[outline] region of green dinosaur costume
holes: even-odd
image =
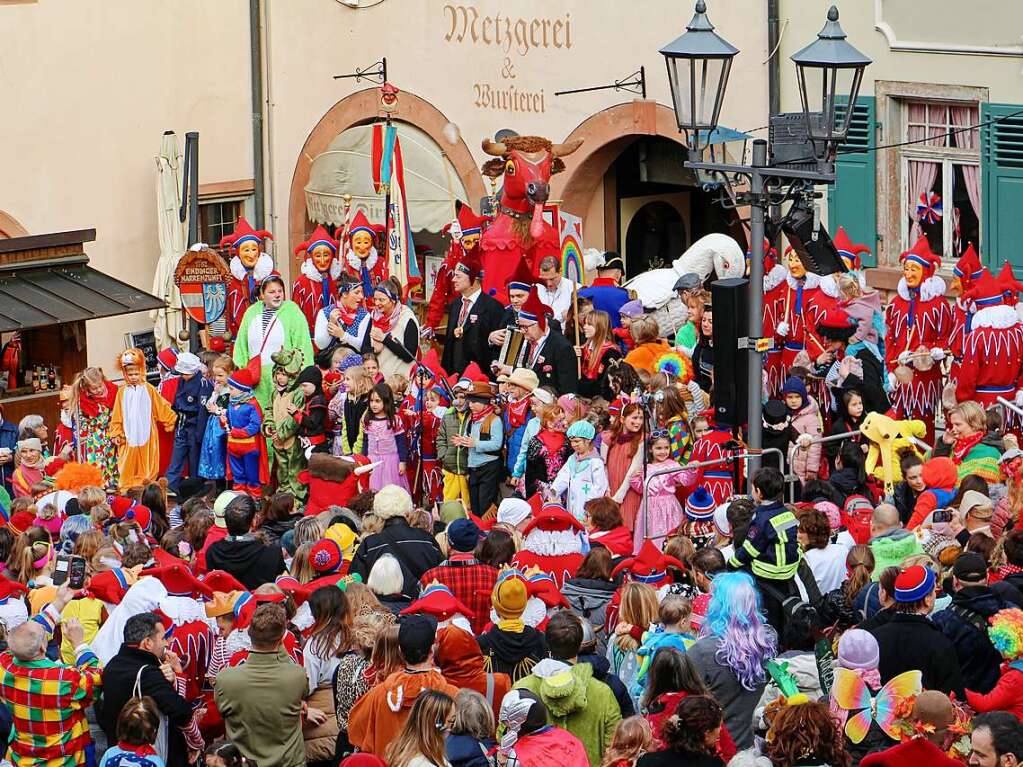
[[[298,425],[288,408],[293,405],[300,410],[304,404],[304,394],[296,384],[296,380],[304,365],[303,352],[298,349],[283,349],[271,355],[274,364],[272,372],[274,387],[271,396],[271,415],[263,420],[263,433],[273,447],[273,469],[277,477],[279,491],[292,493],[297,498],[304,498],[306,489],[297,479],[299,473],[306,468],[306,457],[300,441],[296,436]],[[287,375],[287,383],[281,387],[277,380],[279,372]]]

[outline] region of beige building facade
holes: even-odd
[[[417,243],[442,255],[445,242],[436,231],[457,198],[475,207],[492,190],[479,173],[482,138],[503,129],[545,136],[556,142],[582,137],[582,148],[566,159],[567,170],[553,179],[552,192],[564,211],[583,217],[584,246],[622,251],[631,273],[670,259],[707,231],[741,229],[681,167],[684,147],[671,108],[661,47],[683,32],[693,5],[672,0],[546,0],[446,2],[439,0],[55,0],[0,2],[0,79],[4,83],[5,117],[0,123],[0,232],[7,236],[96,227],[97,239],[88,249],[94,266],[143,289],[151,289],[159,252],[155,160],[164,131],[199,131],[200,239],[216,243],[240,214],[275,233],[272,250],[285,276],[297,275],[293,251],[319,221],[337,216],[336,199],[347,190],[372,218],[383,206],[359,192],[359,166],[343,158],[358,155],[366,125],[382,118],[375,82],[334,77],[371,69],[386,57],[388,80],[401,90],[395,120],[426,159],[420,175],[434,195],[419,224],[411,213]],[[742,131],[767,124],[767,3],[756,0],[712,0],[707,11],[720,32],[742,51],[734,65],[721,123]],[[88,323],[90,361],[108,367],[127,330],[144,330],[153,321],[143,314]],[[646,94],[609,89],[560,96],[562,90],[613,84],[643,70]],[[254,147],[253,119],[261,127],[262,145]],[[249,34],[252,17],[258,24],[256,39]]]

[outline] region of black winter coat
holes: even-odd
[[[610,661],[602,655],[592,654],[580,654],[577,659],[577,663],[588,663],[593,670],[593,678],[608,685],[620,707],[622,719],[636,714],[632,700],[624,683],[617,675],[610,672]]]
[[[578,367],[578,360],[571,342],[561,333],[551,329],[535,363],[530,368],[537,374],[540,386],[550,386],[559,394],[577,394],[579,386]]]
[[[954,593],[949,607],[935,614],[932,619],[946,637],[952,642],[961,668],[963,683],[968,689],[981,693],[990,692],[998,681],[1002,659],[991,643],[987,633],[988,618],[1000,610],[1009,608],[1013,605],[999,597],[987,586],[967,586]]]
[[[928,617],[914,614],[896,613],[887,623],[871,631],[878,643],[880,652],[879,671],[882,683],[886,683],[899,674],[911,670],[922,670],[922,687],[928,690],[939,690],[950,695],[954,692],[958,700],[965,700],[964,686],[960,667],[955,648],[952,643]]]
[[[97,719],[110,744],[117,744],[117,718],[125,703],[132,698],[137,676],[141,668],[141,693],[152,698],[161,714],[168,718],[168,752],[167,767],[185,767],[187,763],[187,747],[182,733],[179,728],[188,725],[192,715],[192,707],[186,699],[180,696],[159,670],[160,661],[149,652],[122,644],[121,648],[105,667],[102,674],[102,704],[97,711]]]
[[[425,531],[411,527],[402,517],[393,517],[386,520],[381,532],[370,535],[361,542],[351,563],[350,572],[361,576],[364,583],[376,561],[385,553],[391,553],[400,564],[404,580],[402,592],[407,598],[416,599],[419,593],[419,580],[426,571],[440,564],[443,558],[436,540]]]
[[[239,580],[250,592],[262,585],[275,582],[276,577],[286,572],[287,567],[279,544],[266,545],[263,541],[255,537],[246,535],[235,538],[226,538],[216,541],[208,547],[206,554],[206,561],[209,570],[219,569],[228,572]]]
[[[1015,606],[1023,609],[1023,573],[1010,575],[992,585],[991,588],[994,593],[1001,598],[1011,603]]]

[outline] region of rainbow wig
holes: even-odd
[[[674,379],[683,386],[693,379],[694,370],[693,364],[689,358],[676,352],[664,352],[655,360],[654,365],[657,372],[667,373],[670,383]]]
[[[740,572],[720,574],[712,580],[711,597],[700,636],[712,636],[719,639],[715,656],[718,663],[731,669],[744,689],[752,691],[765,682],[768,675],[763,664],[777,655],[777,635],[773,628],[763,620],[759,594],[750,575]]]
[[[1023,610],[1016,608],[1001,610],[989,619],[988,635],[992,644],[1005,660],[1012,661],[1020,659],[1023,655]]]

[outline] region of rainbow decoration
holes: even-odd
[[[668,374],[679,383],[685,385],[692,380],[694,371],[692,362],[689,358],[676,352],[665,352],[658,357],[654,363],[655,370]]]
[[[582,218],[560,211],[558,215],[561,247],[561,267],[563,276],[582,285],[585,281],[585,269],[582,254]]]

